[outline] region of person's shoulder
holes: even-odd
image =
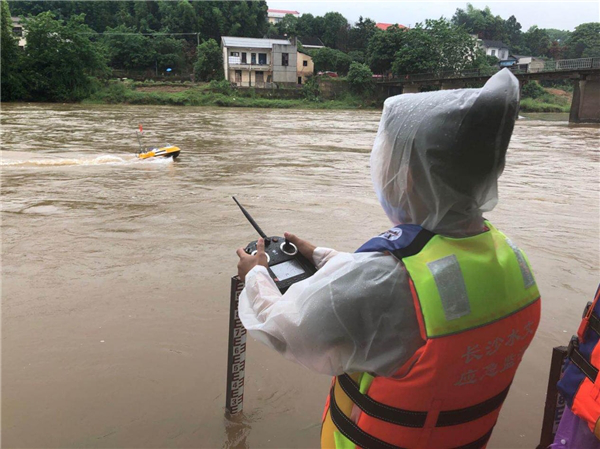
[[[425,230],[419,225],[407,224],[405,225],[398,225],[372,238],[363,244],[356,252],[387,252],[392,253],[395,251],[403,249],[411,245],[418,235]]]

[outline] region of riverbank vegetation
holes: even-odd
[[[270,91],[262,89],[246,88],[234,88],[224,80],[217,82],[203,83],[135,82],[111,81],[82,102],[89,104],[131,104],[154,105],[189,106],[215,106],[228,107],[302,109],[375,109],[381,107],[381,101],[365,95],[346,89],[333,99],[323,98],[319,86],[316,82],[305,85],[303,89],[299,91],[290,89],[283,91]]]
[[[454,71],[486,67],[498,63],[495,58],[486,56],[472,37],[503,41],[516,53],[549,58],[600,56],[600,23],[581,24],[573,32],[533,27],[524,32],[514,15],[505,20],[492,14],[489,8],[478,9],[469,4],[464,10],[459,8],[451,19],[426,20],[409,28],[397,24],[381,30],[372,19],[362,17],[352,25],[339,13],[287,15],[276,26],[267,22],[267,4],[264,0],[230,2],[214,1],[163,0],[131,1],[10,1],[2,0],[2,26],[2,101],[35,101],[68,102],[76,101],[111,102],[121,101],[139,104],[212,104],[228,106],[251,105],[263,107],[271,100],[273,107],[369,107],[380,103],[371,74],[399,76],[412,73]],[[321,93],[317,81],[298,88],[300,95],[291,99],[287,94],[253,95],[233,89],[219,92],[197,85],[178,92],[144,92],[129,84],[120,84],[114,79],[173,80],[202,82],[223,79],[220,39],[223,35],[253,37],[278,36],[319,38],[327,47],[315,50],[298,49],[312,55],[316,71],[333,71],[348,79],[348,89],[331,99]],[[12,32],[11,15],[20,17],[26,33],[27,45],[21,51]],[[545,107],[560,101],[549,97],[546,94],[524,98],[526,108]]]
[[[568,92],[564,90],[555,88],[545,88],[535,81],[531,81],[523,86],[521,91],[522,95],[520,103],[521,110],[525,112],[569,112],[572,98],[572,92]]]

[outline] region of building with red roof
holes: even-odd
[[[286,16],[284,15],[290,14],[298,18],[300,14],[298,11],[286,10],[272,9],[268,9],[267,14],[268,12],[268,22],[274,24],[275,24],[281,21]]]
[[[388,28],[394,25],[396,25],[401,29],[408,28],[405,26],[400,24],[384,23],[376,23],[376,27],[380,29],[385,31]]]

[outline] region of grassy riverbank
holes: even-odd
[[[306,85],[302,90],[291,89],[273,90],[245,88],[241,89],[232,88],[225,82],[201,83],[177,83],[131,82],[111,81],[82,103],[87,104],[127,104],[150,105],[197,106],[243,107],[250,108],[315,109],[381,109],[382,101],[369,96],[362,96],[343,90],[333,99],[326,99],[318,89],[310,91]],[[563,90],[551,88],[543,88],[536,83],[531,87],[530,83],[524,87],[521,102],[521,111],[533,113],[569,113],[572,93]]]
[[[536,112],[541,113],[547,112],[557,113],[562,112],[569,113],[572,97],[572,93],[560,89],[550,88],[543,88],[540,86],[532,89],[523,88],[523,97],[520,103],[521,111],[526,112]]]
[[[238,89],[232,88],[225,83],[195,83],[111,82],[82,102],[86,104],[130,104],[153,105],[239,107],[256,108],[281,108],[288,109],[292,108],[309,109],[374,109],[382,106],[375,100],[360,97],[349,92],[344,93],[333,100],[324,99],[320,95],[304,91],[291,90],[275,91],[248,89]]]

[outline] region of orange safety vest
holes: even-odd
[[[565,368],[564,374],[558,384],[558,388],[561,394],[574,414],[585,421],[590,429],[599,440],[600,438],[600,377],[598,373],[600,366],[600,310],[600,285],[596,293],[594,301],[587,304],[577,335],[572,337],[568,349],[567,355],[570,361]]]
[[[524,253],[487,221],[487,230],[481,234],[464,238],[452,238],[434,234],[414,225],[401,225],[368,242],[359,251],[388,251],[403,263],[407,270],[422,337],[425,343],[392,377],[380,377],[365,373],[344,374],[334,378],[324,413],[321,441],[322,448],[353,449],[357,447],[367,449],[476,449],[485,448],[520,361],[538,326],[540,317],[539,292]]]

